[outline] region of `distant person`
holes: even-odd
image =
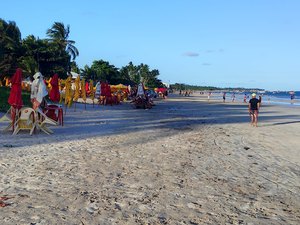
[[[247,94],[245,94],[244,97],[244,103],[247,103]]]
[[[226,92],[223,92],[223,103],[225,103],[226,97]]]
[[[295,95],[294,92],[291,92],[290,99],[291,97],[291,104],[294,104]]]
[[[232,96],[232,102],[236,101],[235,100],[235,93],[233,93]]]
[[[251,125],[257,127],[258,119],[258,111],[260,106],[259,101],[256,97],[256,94],[254,93],[253,92],[252,97],[249,101],[249,103],[248,108],[251,120]]]
[[[208,97],[208,101],[210,101],[211,94],[213,93],[209,92],[208,95],[207,99]]]
[[[258,100],[260,107],[262,103],[262,97],[263,96],[259,95]]]

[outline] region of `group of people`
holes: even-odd
[[[258,117],[259,109],[261,105],[261,103],[262,99],[261,94],[257,100],[256,95],[256,93],[252,93],[251,95],[252,97],[249,101],[248,106],[248,110],[250,115],[251,123],[252,126],[257,127],[258,121]],[[224,91],[223,96],[223,102],[225,102],[226,91],[225,93]],[[233,92],[232,98],[232,102],[234,102],[235,98],[235,94]],[[246,103],[247,96],[245,93],[244,98],[244,102]]]
[[[145,90],[144,84],[142,82],[136,87],[132,88],[131,92],[132,91],[130,96],[132,100],[132,101],[130,102],[134,104],[136,108],[150,109],[154,105],[153,100],[147,93]]]
[[[251,94],[252,98],[249,100],[248,104],[248,108],[250,116],[251,121],[251,125],[257,127],[258,121],[258,117],[259,109],[261,105],[262,98],[260,94],[259,98],[256,98],[256,94],[254,93]],[[223,102],[224,103],[225,103],[226,97],[226,92],[223,92],[222,96]],[[247,99],[248,97],[246,93],[244,96],[244,103],[247,103]],[[212,93],[213,92],[208,92],[208,100],[209,102],[211,97]],[[235,100],[235,93],[233,93],[232,96],[232,102],[236,101]],[[201,95],[201,92],[200,93]]]

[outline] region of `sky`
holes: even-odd
[[[41,38],[46,38],[46,30],[50,28],[54,22],[62,22],[66,25],[70,25],[70,40],[74,40],[80,53],[76,60],[77,64],[82,68],[86,65],[90,66],[94,60],[102,60],[107,61],[118,68],[125,66],[131,61],[134,65],[147,64],[151,70],[158,69],[160,73],[159,79],[167,83],[181,83],[205,86],[228,87],[262,88],[268,90],[300,90],[300,0],[108,0],[53,0],[49,1],[27,0],[1,1],[0,18],[9,21],[15,21],[22,34],[22,38],[31,35]]]

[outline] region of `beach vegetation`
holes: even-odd
[[[8,104],[8,100],[10,93],[11,88],[7,87],[2,86],[1,88],[0,86],[0,112],[6,112],[10,107],[9,102]],[[30,99],[30,92],[24,91],[22,91],[22,98],[24,106],[26,106],[30,107],[32,105]]]
[[[66,79],[70,71],[76,72],[86,79],[107,81],[111,84],[118,84],[135,85],[143,81],[146,86],[151,88],[158,87],[163,87],[163,83],[157,78],[160,74],[158,69],[151,70],[149,65],[142,63],[135,66],[131,61],[125,66],[118,68],[109,62],[102,59],[95,59],[90,66],[86,64],[83,68],[79,68],[75,61],[80,52],[75,45],[75,41],[69,39],[70,35],[70,25],[66,25],[61,22],[54,22],[52,26],[46,31],[47,38],[43,39],[30,35],[22,39],[20,30],[15,22],[6,22],[0,18],[0,80],[3,80],[5,76],[10,77],[15,73],[16,68],[21,68],[23,72],[23,77],[32,79],[32,76],[38,71],[42,73],[46,79],[53,76],[56,72],[62,79]]]

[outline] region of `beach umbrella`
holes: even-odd
[[[31,93],[31,97],[33,104],[33,109],[37,109],[39,107],[43,100],[46,95],[47,97],[48,93],[47,88],[43,78],[43,75],[39,72],[38,72],[32,77],[34,77],[34,81],[32,82]]]
[[[80,96],[80,76],[77,76],[75,80],[75,91],[73,100],[76,102]]]
[[[80,76],[77,76],[75,79],[75,91],[73,100],[75,103],[74,111],[76,111],[76,103],[80,96]]]
[[[43,77],[41,73],[39,72],[38,72],[33,75],[33,77],[34,79],[31,85],[31,94],[30,96],[32,104],[34,109],[37,109],[42,101],[44,96],[46,96],[48,93],[45,84],[43,80]]]
[[[95,93],[93,80],[90,80],[89,86],[90,92],[90,97],[93,102],[93,106],[94,108],[94,103]]]
[[[101,91],[100,92],[102,96],[106,96],[106,83],[105,82],[101,82],[100,85],[100,89]]]
[[[60,98],[59,86],[58,79],[58,74],[54,74],[50,82],[51,88],[49,96],[49,99],[54,102],[59,102]]]
[[[6,77],[5,80],[5,86],[8,87],[10,83],[10,81],[9,77]]]
[[[144,89],[145,91],[143,83],[141,83],[138,85],[137,96],[144,96],[145,94],[145,93]]]
[[[70,107],[72,103],[72,92],[71,87],[72,77],[70,76],[66,79],[65,84],[65,106],[66,106]]]
[[[21,85],[22,81],[22,70],[19,68],[17,68],[17,69],[11,80],[11,87],[10,94],[8,100],[8,102],[11,106],[10,113],[11,111],[11,126],[13,131],[14,129],[14,124],[18,110],[23,106],[22,95],[22,89]]]
[[[13,76],[11,80],[11,89],[10,94],[8,99],[8,103],[14,108],[16,109],[20,109],[23,105],[22,96],[22,89],[21,85],[22,81],[22,70],[19,68],[18,68]]]
[[[85,84],[86,95],[89,95],[90,93],[89,87],[89,83],[87,81]]]
[[[81,96],[82,98],[85,103],[85,110],[86,108],[86,94],[85,83],[85,79],[83,78],[81,82]]]

